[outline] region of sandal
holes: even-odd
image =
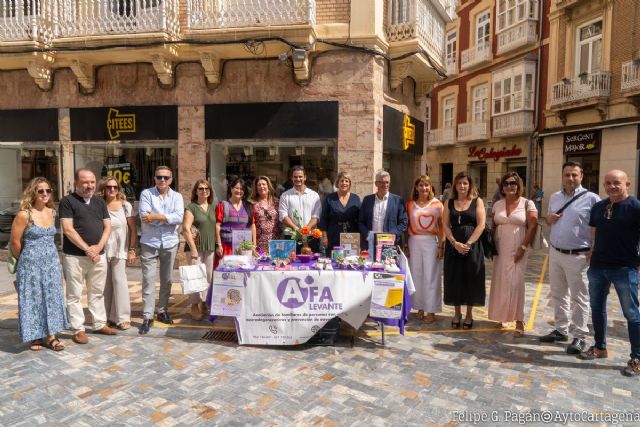
[[[130,328],[130,322],[122,322],[115,327],[120,330],[126,330]]]
[[[49,340],[45,343],[45,347],[51,350],[56,352],[61,351],[65,349],[65,346],[55,337],[50,340]]]
[[[473,319],[470,319],[470,322],[468,322],[467,323],[466,318],[462,325],[462,329],[465,330],[469,330],[473,328]]]
[[[523,322],[516,322],[515,330],[514,333],[514,337],[516,338],[520,338],[524,337],[524,326]]]
[[[436,317],[434,313],[427,313],[427,315],[423,317],[424,322],[427,324],[431,324],[435,322],[436,321]]]
[[[460,328],[461,318],[463,317],[459,316],[461,317],[454,316],[451,323],[451,327],[454,329],[458,329]]]
[[[33,351],[39,351],[43,349],[44,348],[44,344],[42,339],[37,339],[30,342],[30,350]]]

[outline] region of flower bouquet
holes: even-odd
[[[297,209],[294,209],[293,218],[294,223],[298,226],[297,230],[294,230],[288,227],[284,231],[289,234],[292,240],[295,240],[298,244],[302,244],[301,254],[306,255],[312,255],[313,252],[309,245],[310,239],[318,239],[322,237],[322,233],[320,229],[307,226],[302,226],[302,220]]]

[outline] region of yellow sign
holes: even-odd
[[[415,125],[411,123],[411,119],[408,115],[404,115],[403,126],[403,136],[402,140],[403,144],[403,149],[406,150],[410,147],[408,146],[415,144]]]
[[[135,114],[122,114],[116,109],[110,107],[107,120],[107,128],[111,139],[119,138],[121,133],[131,133],[136,132],[136,121]]]

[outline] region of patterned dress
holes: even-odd
[[[67,328],[68,324],[65,310],[60,263],[54,240],[56,232],[55,226],[43,228],[32,223],[24,230],[23,239],[23,248],[18,262],[16,271],[19,313],[19,332],[23,343],[53,335]]]
[[[273,205],[269,205],[268,202],[256,202],[254,205],[254,216],[256,228],[256,234],[257,246],[266,252],[269,250],[269,240],[276,240],[280,234],[280,223],[278,213],[278,199],[275,199]]]

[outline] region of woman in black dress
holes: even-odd
[[[444,205],[443,225],[447,242],[444,257],[444,304],[455,306],[455,314],[452,320],[452,328],[458,329],[462,318],[461,305],[467,305],[466,317],[462,325],[463,329],[471,329],[473,325],[473,306],[483,306],[485,302],[485,270],[483,248],[479,240],[485,228],[485,209],[482,199],[477,196],[477,191],[472,179],[466,172],[460,172],[454,179],[451,197]]]
[[[351,193],[351,176],[345,172],[339,172],[335,183],[338,191],[328,195],[324,201],[322,208],[320,219],[319,226],[323,233],[323,245],[326,249],[326,253],[330,256],[333,246],[340,246],[340,233],[358,233],[358,220],[361,201],[358,195]]]

